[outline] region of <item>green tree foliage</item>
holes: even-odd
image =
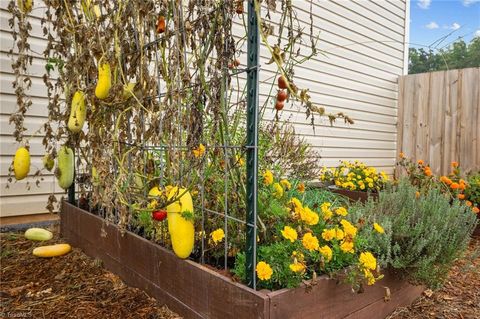
[[[409,48],[409,74],[421,73],[435,71],[466,68],[473,67],[480,67],[480,37],[477,36],[473,38],[471,42],[467,44],[462,40],[458,40],[446,49],[441,49],[435,52],[431,49],[427,50],[422,48],[418,49],[414,48]]]

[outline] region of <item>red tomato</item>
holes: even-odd
[[[157,24],[156,32],[160,34],[161,33],[165,32],[166,28],[166,26],[165,17],[160,15],[158,19]]]
[[[287,89],[288,87],[287,80],[283,75],[278,78],[278,87],[281,89]]]
[[[286,91],[284,90],[279,90],[277,94],[277,100],[278,102],[282,102],[286,100],[288,97],[288,95]]]
[[[275,109],[278,111],[282,110],[284,106],[284,102],[282,101],[277,101],[275,105]]]
[[[167,217],[167,212],[164,210],[160,210],[156,211],[153,211],[152,214],[152,219],[159,221],[162,221],[166,219]]]

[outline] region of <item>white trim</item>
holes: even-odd
[[[410,0],[406,0],[405,3],[405,19],[404,40],[404,57],[403,74],[406,75],[408,74],[408,70],[409,50],[409,42],[410,22]]]

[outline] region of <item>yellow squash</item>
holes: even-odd
[[[68,122],[68,129],[73,133],[77,133],[81,131],[83,127],[85,120],[86,116],[85,97],[83,91],[76,91],[72,99],[70,116]]]
[[[68,244],[57,244],[53,245],[45,246],[38,247],[33,250],[33,255],[39,257],[52,257],[61,256],[66,254],[71,251],[71,246]]]
[[[24,147],[20,147],[16,152],[14,158],[13,164],[14,172],[16,180],[21,180],[25,178],[28,174],[30,170],[30,155],[28,150]]]
[[[68,189],[72,185],[74,176],[74,155],[72,149],[62,145],[58,153],[57,164],[57,169],[56,173],[59,186],[64,189]]]
[[[185,259],[191,254],[194,246],[194,224],[192,219],[185,219],[182,215],[182,213],[189,213],[190,217],[193,218],[193,202],[190,194],[185,188],[172,187],[168,194],[168,199],[178,198],[176,201],[167,206],[166,211],[167,209],[168,230],[170,234],[173,250],[178,257]]]
[[[21,12],[25,14],[30,12],[32,10],[33,4],[33,0],[17,0],[17,4]]]
[[[95,90],[95,94],[98,99],[104,99],[108,97],[110,88],[111,88],[111,71],[110,64],[108,63],[100,63],[98,69],[98,81]]]

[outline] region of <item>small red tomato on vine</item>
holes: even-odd
[[[288,87],[288,83],[286,78],[283,75],[278,78],[278,87],[281,89],[287,89]]]
[[[160,34],[165,32],[166,28],[165,16],[160,15],[157,21],[157,25],[156,32]]]
[[[240,1],[237,1],[236,9],[236,13],[239,14],[239,15],[244,13],[244,11],[243,0],[238,0]]]
[[[281,102],[285,101],[288,97],[288,95],[286,91],[284,90],[279,90],[277,94],[277,101]]]
[[[167,217],[167,212],[164,210],[159,210],[157,211],[153,211],[152,214],[152,219],[156,220],[157,221],[162,221],[166,219]]]
[[[278,111],[281,111],[282,110],[284,106],[284,102],[282,101],[277,101],[275,105],[275,109]]]

